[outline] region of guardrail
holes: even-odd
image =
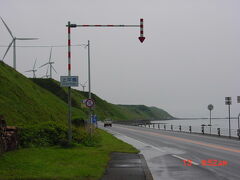
[[[192,126],[175,125],[162,123],[141,123],[143,124],[138,124],[137,126],[156,129],[168,131],[182,132],[189,133],[194,133],[206,135],[222,136],[232,138],[230,137],[234,138],[238,137],[240,140],[240,129],[231,129],[231,134],[237,136],[233,136],[229,137],[228,135],[228,131],[230,131],[226,128],[213,127],[205,125],[201,125],[200,127]]]

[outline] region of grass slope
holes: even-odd
[[[8,125],[15,125],[20,126],[26,124],[32,124],[39,123],[45,121],[55,121],[63,123],[66,123],[67,106],[65,102],[45,89],[40,87],[24,76],[16,71],[12,68],[0,61],[0,114],[4,116],[7,121]],[[77,109],[73,109],[75,115],[81,115],[81,111]]]
[[[55,121],[66,124],[67,108],[67,88],[60,87],[59,82],[52,79],[29,79],[2,62],[0,62],[0,115],[4,115],[9,125],[13,125],[20,126],[26,124],[34,124],[46,121]],[[105,101],[94,94],[92,96],[96,103],[95,113],[97,114],[100,120],[102,120],[108,117],[114,120],[125,120],[148,119],[161,119],[170,118],[171,116],[166,112],[157,108],[149,107],[142,105],[115,105]],[[88,93],[72,89],[72,94],[73,118],[80,118],[87,119],[88,115],[88,109],[81,101],[88,98]]]
[[[104,119],[108,117],[110,117],[114,120],[133,120],[142,119],[146,120],[153,119],[157,120],[162,119],[168,119],[173,117],[165,111],[161,109],[154,107],[148,107],[144,105],[115,105],[107,102],[94,94],[92,94],[92,97],[96,103],[95,113],[97,114],[100,119]],[[67,89],[65,88],[60,87],[59,82],[56,81],[51,79],[35,79],[37,78],[31,80],[47,90],[53,93],[61,99],[65,101],[67,104]],[[88,108],[87,108],[80,102],[84,99],[88,99],[88,93],[72,89],[72,103],[73,107],[80,108],[84,113],[88,113]]]

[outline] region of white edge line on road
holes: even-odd
[[[112,131],[113,135],[115,134],[113,133],[118,134],[122,136],[126,136],[124,137],[130,138],[138,142],[147,146],[151,146],[150,147],[164,153],[167,152],[163,150],[152,145],[146,143],[139,140],[137,140],[128,136],[122,134],[118,132],[114,132],[113,130],[109,130]]]
[[[114,133],[121,135],[119,136],[124,136],[128,138],[130,138],[142,144],[152,147],[152,148],[157,150],[161,152],[167,152],[161,149],[146,143],[139,140],[137,140],[133,138],[129,137],[118,132],[114,132],[113,130],[109,130],[112,131],[112,132],[114,136]],[[172,154],[173,157],[183,160],[187,161],[189,159],[186,159],[177,155]],[[193,161],[191,163],[194,165],[198,166],[200,164]]]
[[[173,157],[186,161],[188,161],[188,159],[186,159],[177,155],[172,154]],[[192,161],[191,163],[194,165],[198,166],[200,164]]]

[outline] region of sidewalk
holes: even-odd
[[[105,173],[101,180],[153,180],[151,173],[149,170],[143,155],[139,154],[123,153],[112,153],[111,155],[111,159],[109,163]]]

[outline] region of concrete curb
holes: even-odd
[[[145,174],[146,180],[153,180],[153,177],[149,169],[146,161],[143,155],[141,154],[139,154],[139,156],[141,160],[143,167],[143,169]]]

